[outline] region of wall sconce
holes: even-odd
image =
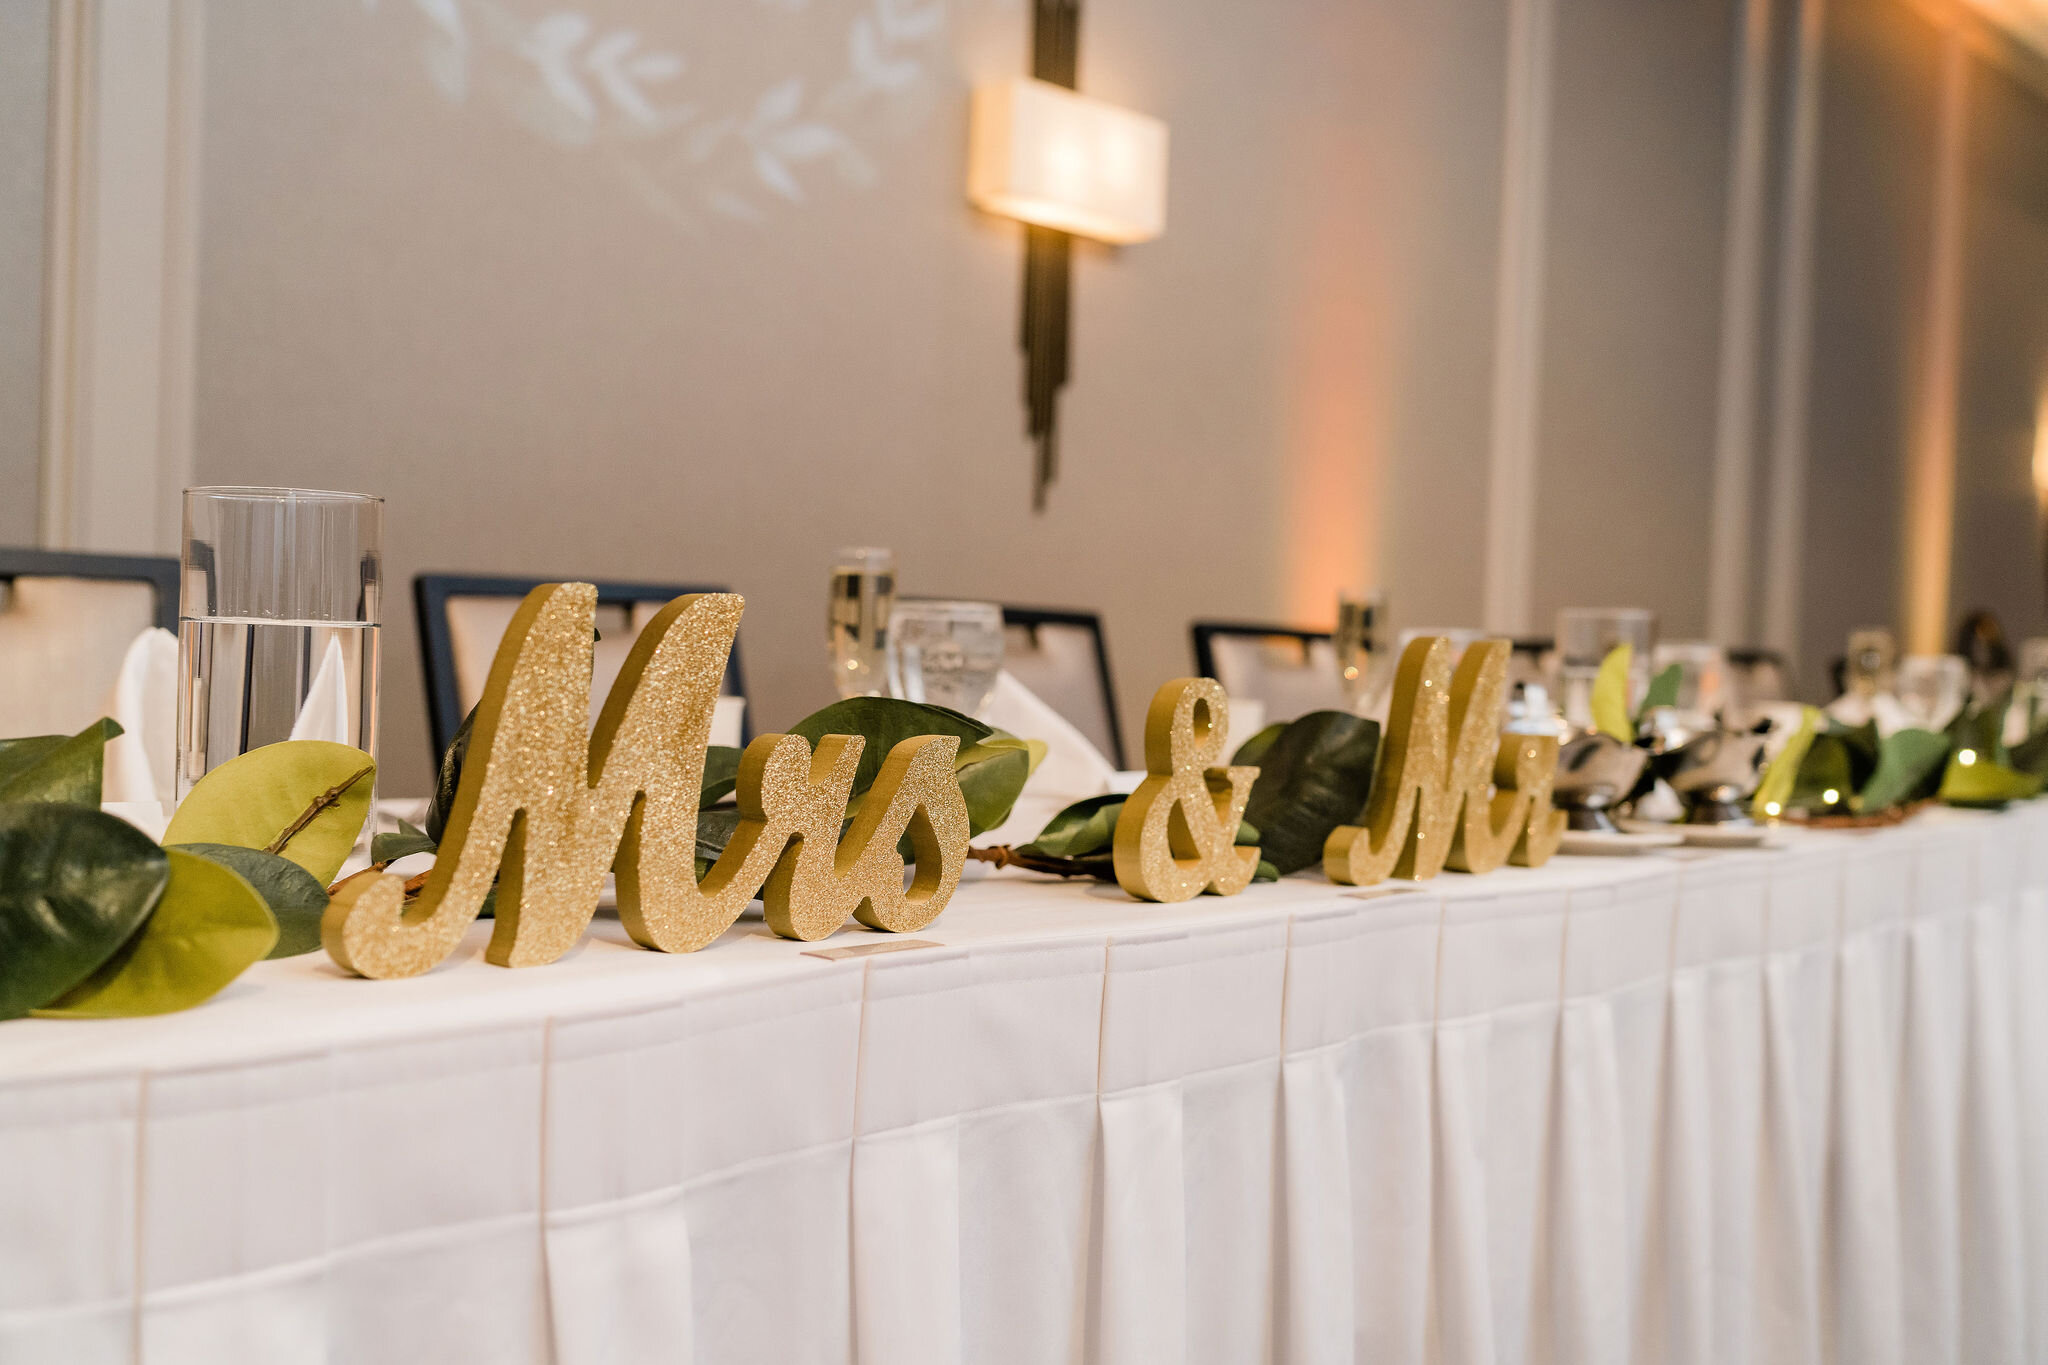
[[[1114,244],[1132,244],[1158,238],[1165,226],[1168,130],[1162,121],[1034,79],[1021,78],[977,88],[973,96],[969,197],[979,208],[1020,221]]]
[[[983,210],[1024,222],[1027,231],[1020,344],[1026,359],[1027,430],[1037,447],[1033,507],[1041,512],[1057,470],[1057,396],[1069,376],[1071,234],[1115,244],[1138,243],[1158,237],[1165,227],[1167,126],[1157,119],[1073,93],[1078,61],[1078,0],[1033,0],[1033,79],[1020,78],[980,87],[974,93],[970,134],[969,199]]]

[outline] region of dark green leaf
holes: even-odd
[[[701,865],[699,871],[700,877],[725,849],[736,830],[739,819],[737,808],[721,808],[699,812],[696,834],[696,856]]]
[[[102,718],[74,736],[42,736],[0,741],[0,803],[55,802],[97,808],[101,802],[105,742],[123,733],[122,727],[112,720]]]
[[[1329,833],[1360,815],[1369,796],[1380,734],[1379,723],[1343,712],[1318,710],[1293,721],[1267,748],[1243,818],[1258,828],[1262,856],[1285,874],[1320,863]]]
[[[1797,771],[1791,793],[1784,805],[1794,809],[1827,809],[1847,801],[1853,790],[1848,746],[1840,736],[1832,733],[1815,735]]]
[[[1279,880],[1281,874],[1271,861],[1261,860],[1258,865],[1253,878],[1253,882],[1273,882]]]
[[[707,747],[701,789],[700,806],[708,808],[735,791],[738,770],[743,753],[742,749],[729,746],[712,745]]]
[[[1683,674],[1682,666],[1675,663],[1668,666],[1653,677],[1639,706],[1637,714],[1639,726],[1656,708],[1676,706]]]
[[[1838,737],[1845,746],[1851,772],[1851,787],[1860,792],[1872,779],[1882,759],[1882,742],[1875,720],[1853,727],[1844,726],[1832,721],[1829,732]]]
[[[1265,727],[1246,740],[1230,760],[1231,766],[1259,766],[1268,750],[1288,728],[1288,722],[1276,722]]]
[[[0,1018],[14,1017],[50,1002],[80,983],[105,963],[142,924],[162,894],[169,877],[168,857],[153,841],[127,823],[93,808],[56,804],[0,806]]]
[[[1031,772],[1031,755],[1024,741],[1004,736],[982,741],[958,756],[955,775],[968,808],[971,835],[979,835],[1002,824],[1007,819]]]
[[[1949,724],[1948,733],[1953,748],[1958,751],[1969,750],[1988,759],[1995,765],[2003,765],[2008,757],[2003,740],[2005,718],[2012,699],[2012,690],[2010,686],[1981,703],[1966,705]]]
[[[2009,764],[2017,770],[2048,778],[2048,725],[2036,730],[2021,743],[2011,749],[2008,758]]]
[[[267,956],[274,959],[299,955],[320,948],[320,921],[329,899],[326,889],[306,870],[285,858],[259,850],[219,844],[190,844],[172,846],[218,863],[237,873],[260,895],[278,923],[278,940]],[[378,838],[395,838],[401,836],[385,835]]]
[[[815,747],[826,735],[859,735],[865,738],[852,795],[862,795],[871,787],[887,754],[902,740],[925,735],[951,735],[959,739],[962,753],[996,734],[991,727],[947,708],[882,697],[856,697],[834,703],[791,727],[789,733],[801,735]]]
[[[1858,795],[1856,805],[1863,813],[1875,813],[1934,794],[1943,762],[1950,749],[1947,735],[1914,727],[1898,731],[1879,742],[1877,768]]]
[[[473,707],[464,718],[454,738],[443,755],[437,776],[436,787],[426,818],[425,832],[437,845],[445,837],[446,825],[452,811],[473,730],[476,713]]]
[[[137,933],[87,979],[36,1013],[58,1016],[100,1018],[156,1015],[188,1008],[210,998],[271,950],[279,936],[276,922],[256,890],[227,866],[175,848],[166,850],[171,876],[158,904]]]
[[[1084,799],[1067,806],[1054,817],[1033,841],[1023,846],[1019,851],[1047,856],[1078,858],[1110,849],[1118,815],[1127,797],[1119,792]]]
[[[372,860],[380,864],[393,862],[401,858],[420,853],[431,853],[437,851],[437,841],[428,836],[424,830],[401,819],[398,831],[375,834],[372,839]]]

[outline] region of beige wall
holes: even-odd
[[[33,545],[37,533],[39,453],[41,449],[45,176],[49,66],[49,10],[38,3],[0,4],[0,545]]]
[[[426,568],[722,581],[748,594],[748,675],[762,722],[786,722],[825,700],[819,597],[834,546],[875,541],[899,550],[904,588],[1104,611],[1130,726],[1154,684],[1189,667],[1186,622],[1202,615],[1326,620],[1339,585],[1384,584],[1398,625],[1474,623],[1480,610],[1499,257],[1508,0],[1092,1],[1085,14],[1082,87],[1165,117],[1174,131],[1169,232],[1156,244],[1077,252],[1074,384],[1064,401],[1064,476],[1044,517],[1031,516],[1017,354],[1018,232],[963,205],[966,90],[1024,68],[1027,7],[1019,0],[757,0],[705,7],[599,0],[574,12],[534,0],[207,0],[196,400],[198,477],[374,489],[390,498],[385,760],[392,791],[423,790],[429,766],[406,581]],[[1658,608],[1670,636],[1703,628],[1737,4],[1558,0],[1537,412],[1536,625],[1570,602],[1632,601]],[[1899,494],[1927,229],[1935,46],[1927,22],[1901,0],[1831,0],[1824,95],[1801,671],[1811,689],[1848,627],[1894,616]],[[2039,96],[1980,77],[1972,106],[2005,108],[1971,213],[1972,273],[1956,594],[2008,589],[2030,549],[1980,569],[1977,544],[2015,521],[2016,393],[2032,412],[2040,215],[2027,167],[2044,163]],[[1769,513],[1759,433],[1755,551]],[[1782,164],[1772,162],[1771,246],[1782,219]],[[1794,5],[1780,0],[1775,92]]]

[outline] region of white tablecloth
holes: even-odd
[[[456,963],[413,982],[345,981],[319,956],[261,965],[207,1007],[163,1020],[0,1024],[0,1361],[208,1362],[1114,1362],[1898,1362],[2048,1361],[2048,805],[1991,815],[1939,812],[1882,834],[1797,836],[1782,851],[1556,863],[1373,893],[1304,878],[1177,907],[1141,906],[1115,890],[1006,875],[965,886],[919,950],[826,962],[746,921],[706,952],[674,958],[630,948],[613,920],[560,965],[514,973],[482,964],[480,927]]]

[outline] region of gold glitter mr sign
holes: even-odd
[[[952,768],[958,742],[953,736],[918,736],[895,745],[841,839],[863,738],[826,736],[815,753],[799,735],[762,735],[749,744],[738,771],[738,831],[700,882],[694,866],[703,769],[716,696],[744,605],[737,594],[695,594],[669,603],[640,632],[593,730],[588,729],[596,591],[589,583],[542,585],[526,597],[502,639],[473,722],[471,743],[436,862],[416,903],[405,906],[395,876],[356,879],[322,917],[322,943],[341,966],[371,978],[405,977],[428,971],[451,953],[497,884],[496,919],[486,958],[501,967],[552,963],[581,939],[595,912],[607,870],[616,870],[620,921],[640,945],[670,953],[701,949],[729,927],[758,893],[774,931],[800,940],[822,939],[852,915],[871,928],[914,932],[936,919],[958,884],[969,840],[969,817]],[[916,870],[909,878],[897,845],[908,834]]]
[[[1424,879],[1448,867],[1475,873],[1491,872],[1507,862],[1538,867],[1556,853],[1567,819],[1550,805],[1559,745],[1554,736],[1502,735],[1511,645],[1505,640],[1482,640],[1467,648],[1454,673],[1448,639],[1427,636],[1410,642],[1399,661],[1378,766],[1361,825],[1340,827],[1325,841],[1325,875],[1344,884],[1368,885],[1392,876]]]
[[[1238,847],[1234,841],[1258,771],[1257,767],[1220,767],[1228,731],[1228,699],[1220,683],[1207,678],[1170,681],[1157,692],[1147,714],[1145,736],[1147,774],[1119,814],[1113,842],[1113,866],[1118,883],[1133,896],[1159,902],[1182,902],[1206,890],[1234,896],[1249,884],[1260,860],[1257,847]]]

